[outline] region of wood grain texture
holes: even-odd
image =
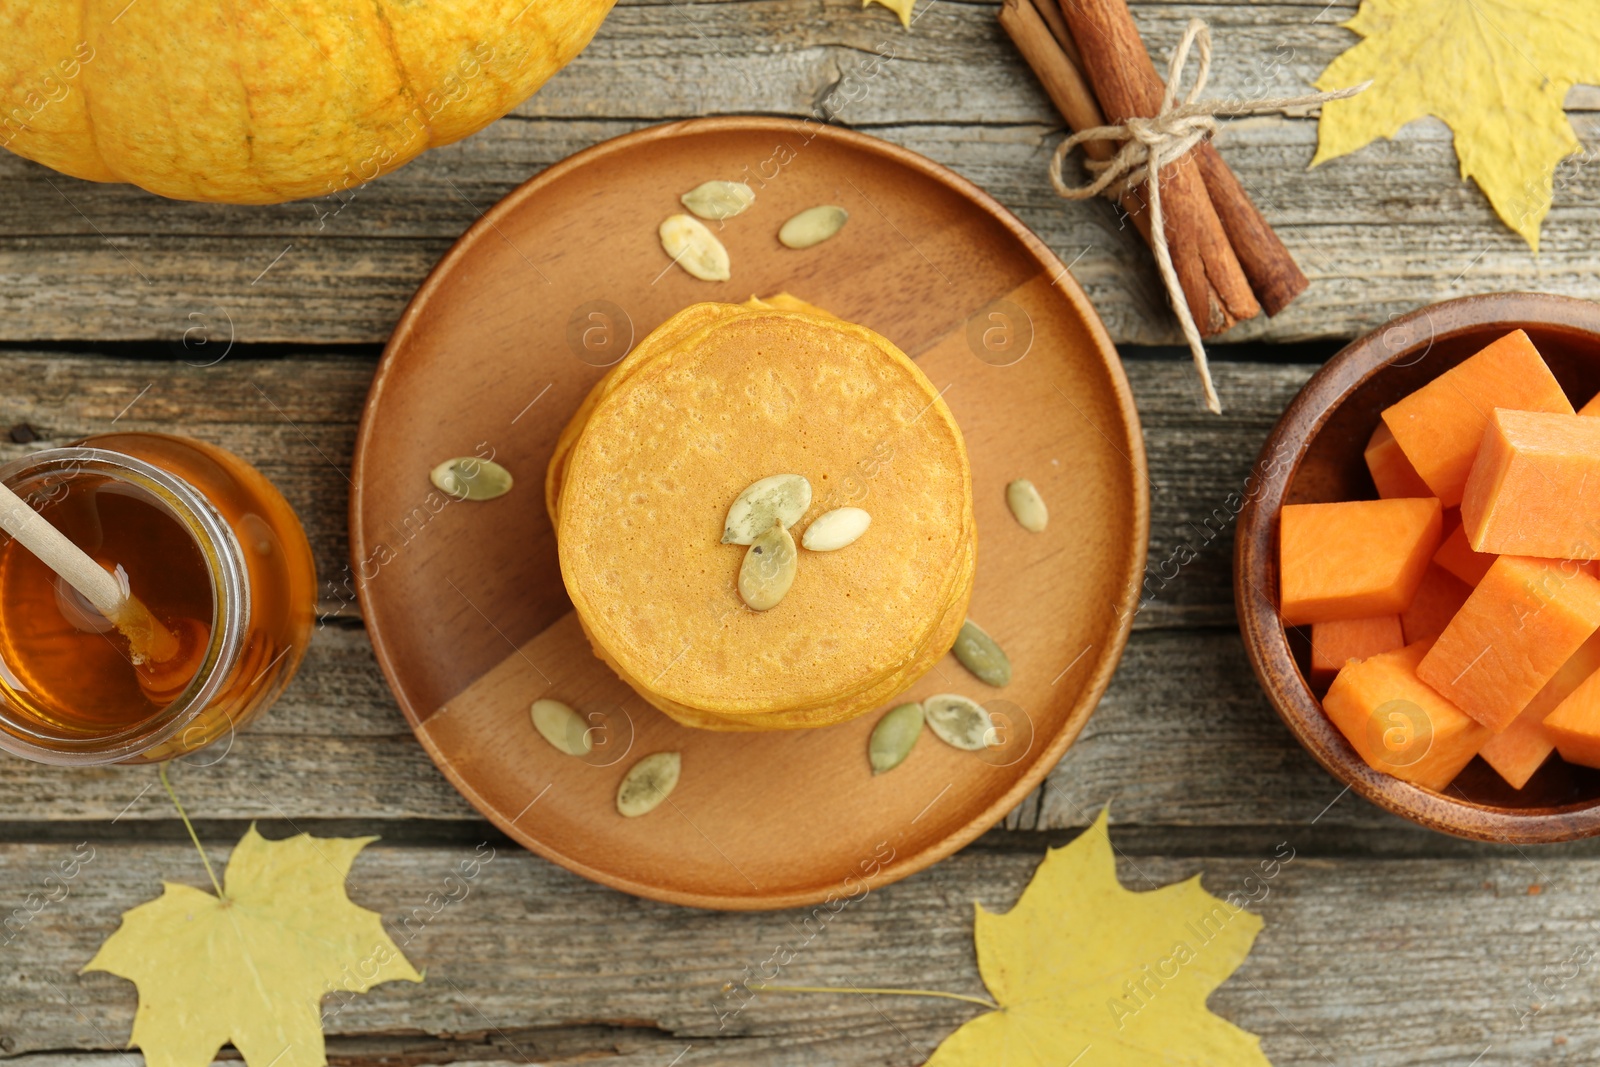
[[[1011,908],[1043,853],[970,850],[925,873],[842,906],[756,915],[715,914],[638,901],[579,879],[519,850],[491,845],[420,848],[377,843],[356,859],[348,887],[354,900],[383,914],[396,941],[427,977],[420,987],[399,982],[324,1008],[337,1062],[372,1062],[357,1050],[417,1046],[417,1062],[567,1062],[584,1054],[617,1064],[915,1065],[938,1041],[981,1009],[937,999],[751,995],[736,986],[757,976],[790,983],[931,988],[981,994],[971,936],[973,900],[995,911]],[[1243,856],[1170,858],[1123,854],[1118,873],[1128,887],[1143,890],[1201,873],[1212,893],[1244,892],[1267,923],[1243,967],[1209,999],[1211,1009],[1264,1038],[1264,1051],[1278,1065],[1464,1063],[1488,1049],[1484,1063],[1559,1064],[1584,1062],[1600,1036],[1600,1002],[1591,979],[1595,935],[1591,887],[1600,874],[1600,861],[1519,858],[1330,862],[1309,856],[1318,828],[1298,827]],[[188,845],[99,845],[58,902],[19,926],[4,954],[0,1048],[30,1064],[116,1063],[135,1009],[132,985],[106,974],[75,975],[128,906],[157,893],[162,878],[205,883]],[[77,845],[0,845],[0,901],[21,903]],[[490,856],[472,879],[443,882],[462,862]],[[1453,934],[1439,929],[1440,914],[1453,916]],[[1265,879],[1261,864],[1288,857]],[[219,859],[231,842],[210,843]]]
[[[10,352],[0,355],[0,457],[7,460],[40,447],[62,445],[91,434],[118,431],[181,432],[226,447],[257,467],[281,490],[306,527],[327,608],[335,609],[355,596],[343,589],[347,558],[345,529],[351,455],[360,411],[375,363],[367,357],[332,356],[244,359],[228,354],[225,333],[201,344],[198,324],[187,348],[151,346],[152,359],[113,359],[39,352]]]
[[[213,366],[193,366],[178,359],[137,359],[16,351],[0,356],[0,460],[109,429],[163,431],[174,427],[229,448],[256,465],[282,490],[307,527],[321,583],[323,610],[351,616],[358,614],[347,558],[346,520],[351,456],[362,399],[376,364],[371,358],[304,353],[269,359],[230,356]],[[1233,626],[1230,559],[1232,523],[1240,508],[1256,452],[1278,414],[1311,372],[1308,366],[1216,362],[1212,366],[1228,412],[1214,417],[1199,409],[1192,367],[1174,361],[1132,360],[1125,365],[1140,412],[1151,471],[1151,539],[1143,605],[1134,627]],[[191,350],[155,348],[157,354],[187,356],[191,363],[209,362],[223,351],[191,340]],[[31,444],[15,444],[5,431],[24,424],[39,439]]]
[[[997,25],[994,3],[926,3],[912,33],[902,33],[889,12],[843,0],[724,0],[712,3],[623,3],[586,52],[511,117],[341,199],[328,198],[261,209],[163,202],[129,187],[77,183],[5,153],[0,162],[10,212],[0,243],[0,339],[163,339],[177,343],[199,313],[232,327],[240,341],[380,342],[429,267],[476,215],[524,179],[583,146],[652,122],[709,113],[821,114],[928,154],[983,185],[1046,239],[1075,270],[1118,342],[1169,342],[1177,338],[1148,252],[1107,203],[1066,205],[1050,192],[1044,165],[1060,134],[1058,116]],[[1591,150],[1562,164],[1539,258],[1498,222],[1475,185],[1460,181],[1449,130],[1434,119],[1307,173],[1316,138],[1313,120],[1264,117],[1227,123],[1219,149],[1313,283],[1277,320],[1256,319],[1224,338],[1350,337],[1398,313],[1442,297],[1507,288],[1536,288],[1579,296],[1595,293],[1588,238],[1600,212],[1600,181]],[[1160,61],[1195,12],[1210,20],[1218,43],[1210,91],[1220,96],[1300,92],[1355,37],[1340,27],[1354,4],[1136,4],[1134,18]],[[1585,109],[1572,116],[1581,140],[1600,146],[1600,118]],[[1592,110],[1600,93],[1578,89],[1569,102]]]
[[[1079,738],[1036,796],[1019,805],[1013,828],[1046,830],[1086,826],[1099,806],[1110,799],[1119,826],[1271,826],[1310,820],[1337,797],[1343,787],[1305,755],[1275,715],[1253,679],[1237,634],[1226,630],[1136,632],[1106,696]],[[183,796],[200,818],[307,821],[313,819],[453,821],[478,819],[476,814],[429,762],[383,683],[364,633],[343,625],[317,632],[300,673],[278,705],[232,741],[193,756],[181,769]],[[150,768],[112,767],[67,771],[9,759],[0,762],[0,810],[6,823],[44,822],[133,824],[171,819],[171,810]],[[1347,797],[1328,812],[1321,823],[1367,829],[1402,825]],[[529,733],[519,742],[542,744]]]

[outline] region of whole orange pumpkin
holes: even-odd
[[[270,203],[335,193],[397,168],[425,150],[467,137],[512,109],[583,49],[614,0],[21,0],[0,0],[0,146],[70,175],[94,181],[128,182],[172,198],[240,203]]]

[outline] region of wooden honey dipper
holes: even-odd
[[[41,516],[9,488],[0,483],[0,526],[89,602],[127,639],[135,666],[167,664],[179,656],[185,643],[151,614],[148,608],[112,574]]]

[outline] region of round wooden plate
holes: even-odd
[[[1035,788],[1079,732],[1111,677],[1136,609],[1148,536],[1147,472],[1136,412],[1113,346],[1077,284],[1044,244],[973,184],[911,152],[846,130],[786,120],[720,117],[651,128],[598,145],[546,170],[488,211],[438,264],[403,313],[373,381],[356,448],[349,532],[361,606],[383,671],[428,754],[468,800],[514,840],[580,874],[640,896],[717,909],[775,908],[842,898],[905,876],[948,855],[994,824]],[[947,657],[908,697],[955,691],[979,699],[1002,718],[1005,744],[979,755],[952,749],[927,732],[903,766],[874,778],[865,751],[876,715],[817,731],[719,734],[680,727],[647,705],[592,655],[571,613],[541,488],[554,441],[587,391],[633,342],[687,304],[786,291],[881,332],[912,355],[945,397],[965,433],[973,468],[980,550],[972,615],[1004,645],[1014,664],[1014,682],[990,690]],[[729,283],[699,282],[669,261],[655,232],[683,192],[712,177],[747,181],[758,194],[752,209],[718,227],[734,263]],[[662,749],[682,752],[682,780],[668,802],[644,818],[622,819],[613,808],[616,785],[634,759]],[[453,502],[431,488],[427,472],[445,458],[490,455],[515,475],[514,490],[491,503]],[[595,750],[585,759],[560,754],[531,729],[529,704],[548,695],[591,717]],[[776,231],[795,212],[824,202],[846,207],[851,219],[837,238],[801,252],[782,247]],[[1030,477],[1053,511],[1045,533],[1026,533],[1006,510],[1005,484]]]

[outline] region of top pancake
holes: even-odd
[[[685,342],[702,328],[716,321],[745,310],[758,309],[774,309],[802,311],[833,320],[835,316],[785,292],[766,298],[751,297],[744,305],[709,302],[692,305],[660,325],[633,348],[590,390],[559,437],[547,469],[545,488],[546,504],[553,526],[557,525],[559,494],[568,457],[595,406],[637,367],[665,348]]]
[[[623,673],[667,701],[719,715],[746,716],[829,705],[873,690],[925,657],[951,606],[967,592],[974,534],[970,474],[961,435],[948,409],[921,371],[891,343],[869,330],[818,314],[789,310],[697,305],[668,321],[605,379],[568,431],[574,441],[551,465],[562,576],[591,637]],[[763,613],[745,608],[734,585],[745,548],[719,542],[728,506],[747,485],[773,473],[801,473],[814,486],[813,506],[792,530],[797,539],[811,519],[836,506],[855,505],[871,513],[872,525],[856,543],[833,553],[800,552],[796,581],[780,605]]]

